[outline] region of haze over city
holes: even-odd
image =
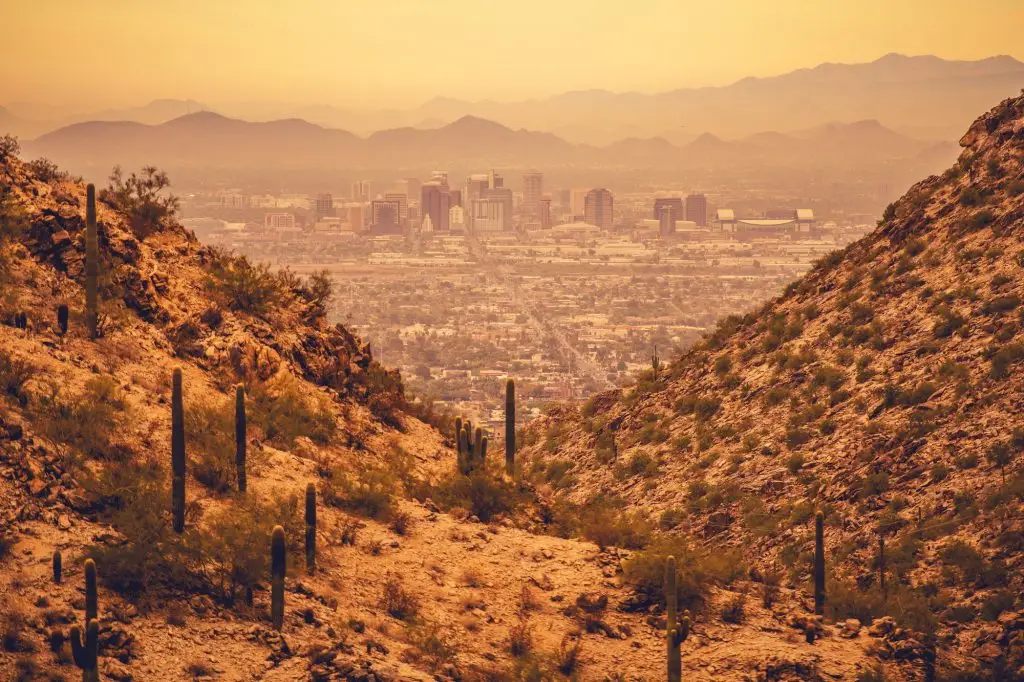
[[[1024,5],[1014,0],[720,0],[513,0],[164,0],[0,0],[0,680],[28,681],[405,682],[1024,682]]]

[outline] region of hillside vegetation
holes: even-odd
[[[703,546],[710,557],[735,554],[738,569],[770,591],[774,582],[798,589],[810,581],[814,512],[823,510],[829,571],[826,616],[839,622],[853,617],[867,624],[887,616],[906,631],[886,652],[891,659],[922,662],[933,645],[947,669],[970,669],[975,662],[994,679],[1017,679],[1024,651],[1021,593],[1024,543],[1024,419],[1024,96],[1003,102],[974,123],[963,138],[959,162],[942,175],[919,182],[887,210],[875,233],[820,261],[812,272],[756,312],[722,320],[717,329],[679,359],[644,373],[631,389],[600,394],[581,406],[557,408],[526,430],[528,472],[547,482],[561,505],[604,506],[615,530],[604,542],[642,547],[652,556],[684,545]],[[636,534],[645,522],[657,532]]]

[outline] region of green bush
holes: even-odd
[[[231,310],[267,318],[288,302],[289,294],[285,280],[266,263],[253,264],[244,256],[231,256],[221,252],[213,252],[206,285],[206,289],[213,299]]]
[[[330,444],[337,428],[328,397],[318,394],[308,396],[304,395],[298,382],[290,376],[283,376],[270,382],[254,384],[249,391],[248,414],[249,424],[259,428],[268,440],[277,447],[288,448],[294,446],[296,439],[304,436],[321,445]]]
[[[742,563],[734,552],[725,551],[703,554],[694,549],[686,542],[678,539],[664,538],[635,554],[623,564],[625,580],[646,603],[665,604],[664,581],[666,560],[670,555],[675,557],[677,568],[677,588],[678,606],[680,610],[688,609],[695,613],[703,606],[709,586],[715,582],[727,585],[737,578],[742,570]]]
[[[109,178],[109,186],[100,193],[100,200],[112,205],[116,210],[124,215],[132,231],[140,238],[144,238],[158,229],[170,218],[174,217],[179,207],[178,198],[164,191],[170,186],[168,175],[152,166],[143,167],[141,176],[134,173],[125,178],[120,167],[115,166]]]
[[[485,471],[480,471],[467,476],[456,474],[442,482],[436,489],[434,500],[446,508],[456,507],[468,510],[482,522],[488,522],[498,515],[512,513],[520,504],[519,494],[508,482]]]
[[[622,511],[605,500],[596,500],[585,506],[581,511],[579,517],[579,525],[582,536],[593,542],[603,549],[612,546],[628,549],[640,549],[649,544],[654,525],[639,512],[630,513]]]
[[[397,482],[393,473],[380,469],[368,468],[355,472],[348,472],[336,466],[327,471],[321,483],[321,496],[325,504],[337,507],[352,513],[382,521],[390,518],[394,511],[394,496],[397,491]]]
[[[70,446],[85,456],[98,458],[118,456],[113,445],[113,437],[127,418],[127,405],[124,400],[123,392],[112,377],[102,375],[89,378],[81,394],[69,396],[52,383],[50,394],[43,397],[35,412],[37,421],[45,435],[53,442]]]
[[[25,385],[36,375],[37,371],[32,365],[25,361],[11,355],[5,350],[0,349],[0,392],[20,403],[27,403],[27,397],[24,391]]]

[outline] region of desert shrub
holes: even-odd
[[[0,612],[0,644],[4,652],[13,653],[28,653],[34,651],[34,646],[28,635],[27,619],[24,613],[11,603],[1,603],[3,607]]]
[[[205,288],[214,300],[233,311],[245,313],[264,318],[268,317],[289,301],[287,286],[281,275],[265,263],[253,264],[244,256],[234,256],[219,252],[212,251]]]
[[[179,207],[178,198],[164,191],[171,185],[167,174],[152,166],[143,167],[141,176],[134,173],[125,178],[120,167],[116,165],[109,177],[109,186],[100,193],[100,198],[125,216],[133,232],[140,238],[144,238],[159,228],[168,219],[175,215]]]
[[[559,647],[556,653],[555,666],[561,674],[573,679],[580,666],[580,653],[582,642],[582,637],[573,637],[571,633],[567,633],[560,642]]]
[[[988,315],[993,315],[1011,311],[1020,306],[1021,300],[1019,296],[1015,295],[1008,295],[994,298],[985,302],[982,307],[982,312]]]
[[[984,572],[984,558],[979,551],[969,544],[960,540],[950,540],[939,550],[939,557],[945,566],[955,569],[964,583],[976,583],[981,580]]]
[[[466,509],[483,522],[488,522],[498,515],[512,513],[520,503],[519,495],[515,488],[503,478],[496,477],[485,471],[480,471],[468,476],[464,476],[456,474],[437,485],[432,498],[446,508],[459,508]]]
[[[981,614],[982,618],[987,621],[996,621],[1002,613],[1013,610],[1015,606],[1015,597],[1014,593],[1008,590],[1000,590],[993,593],[986,598],[982,605]]]
[[[393,473],[384,470],[369,467],[353,472],[348,472],[337,466],[327,470],[327,475],[321,482],[321,493],[324,503],[363,516],[379,520],[388,520],[394,512],[394,496],[397,490],[397,482]]]
[[[732,553],[719,551],[713,554],[703,554],[692,548],[683,540],[662,538],[643,551],[636,553],[623,564],[625,581],[632,586],[642,604],[665,603],[664,584],[665,566],[668,555],[675,556],[677,568],[677,594],[679,608],[696,612],[703,606],[708,587],[713,582],[728,583],[737,577],[737,572],[742,564]]]
[[[724,376],[730,372],[732,368],[732,359],[727,355],[721,355],[713,362],[713,371],[719,376]]]
[[[714,416],[718,411],[721,405],[721,401],[713,397],[699,398],[695,401],[694,412],[699,420],[707,420]]]
[[[933,327],[933,334],[935,338],[947,338],[960,329],[965,325],[967,321],[965,317],[954,311],[944,304],[935,309],[939,318],[935,323]]]
[[[79,395],[69,396],[52,383],[48,395],[43,396],[36,410],[37,421],[45,435],[55,443],[69,446],[89,457],[105,457],[113,454],[113,436],[122,424],[126,416],[127,407],[120,388],[112,377],[102,375],[93,377],[86,382],[84,389]]]
[[[612,546],[630,549],[638,549],[648,545],[654,525],[639,512],[629,513],[617,508],[605,499],[599,499],[593,501],[582,509],[579,516],[580,532],[587,539],[595,543],[602,549]]]
[[[237,472],[234,453],[235,448],[234,433],[234,404],[224,401],[220,404],[211,404],[206,402],[189,404],[185,410],[186,441],[188,445],[188,454],[191,461],[190,471],[197,480],[216,492],[225,492],[236,486]]]
[[[248,418],[250,424],[259,428],[270,442],[278,447],[287,448],[294,446],[296,439],[304,436],[321,445],[330,443],[336,431],[337,426],[328,398],[318,393],[308,396],[303,394],[297,381],[289,376],[283,376],[273,381],[255,384],[249,389]]]
[[[204,521],[204,530],[199,540],[203,559],[202,570],[212,586],[226,599],[234,600],[237,587],[251,587],[261,580],[265,580],[270,570],[269,539],[275,525],[283,525],[287,542],[287,557],[289,564],[301,566],[305,556],[303,548],[304,520],[297,495],[281,495],[262,499],[250,492],[245,496],[235,500],[231,506],[215,510]]]
[[[893,617],[897,624],[921,632],[929,633],[935,630],[937,622],[928,599],[920,592],[901,585],[892,585],[885,594],[876,584],[862,590],[852,582],[833,576],[827,582],[826,590],[827,598],[825,608],[827,618],[837,621],[853,618],[860,620],[862,624],[869,625],[873,620],[887,615]]]
[[[649,453],[641,451],[634,454],[628,463],[616,470],[616,474],[621,478],[626,478],[634,476],[648,477],[655,476],[659,473],[659,462],[652,456]]]
[[[723,606],[720,615],[722,620],[727,623],[734,624],[741,624],[745,619],[745,595],[741,593],[729,599]]]
[[[374,361],[368,369],[359,376],[359,380],[368,392],[366,404],[371,413],[384,423],[397,429],[402,429],[401,413],[406,404],[403,385],[399,373],[395,371],[389,371]]]
[[[961,193],[958,199],[958,203],[963,206],[970,207],[978,206],[983,203],[984,199],[980,191],[975,187],[971,186],[964,189]]]
[[[0,392],[20,403],[27,403],[27,398],[24,392],[24,387],[33,377],[37,371],[32,365],[25,361],[11,355],[5,350],[0,350]]]
[[[831,392],[839,389],[846,382],[846,375],[843,371],[828,365],[821,365],[815,369],[812,384],[815,388],[823,386]]]
[[[661,529],[666,531],[674,529],[682,523],[685,519],[685,511],[678,509],[665,509],[660,516],[658,524]]]
[[[396,535],[404,536],[408,534],[413,524],[413,519],[411,513],[404,511],[396,511],[391,516],[389,527]]]
[[[134,461],[104,468],[102,479],[95,484],[93,495],[111,507],[107,521],[124,536],[124,543],[118,546],[97,544],[86,551],[101,566],[100,579],[113,590],[133,597],[143,594],[156,584],[186,585],[192,582],[195,570],[201,562],[201,545],[199,536],[188,520],[194,518],[194,510],[189,510],[186,515],[188,531],[181,535],[174,533],[165,515],[170,506],[170,486],[163,471],[155,463]]]
[[[988,209],[984,209],[977,212],[965,221],[966,228],[977,230],[983,228],[991,224],[995,219],[995,215],[993,211]]]
[[[381,607],[392,617],[404,621],[413,621],[420,611],[420,599],[408,591],[400,579],[396,574],[390,574],[385,583],[380,603]]]
[[[1007,345],[997,350],[992,356],[990,361],[991,363],[990,374],[993,378],[998,379],[1006,378],[1009,374],[1009,369],[1014,363],[1018,362],[1024,358],[1024,343],[1018,343],[1007,344]]]

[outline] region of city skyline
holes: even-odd
[[[1018,28],[1024,24],[1024,7],[1010,0],[988,2],[984,10],[950,0],[895,4],[876,1],[811,5],[791,0],[766,5],[754,0],[698,5],[652,1],[585,12],[585,2],[569,1],[554,5],[525,0],[512,7],[482,7],[458,0],[440,6],[395,0],[372,4],[339,5],[321,0],[304,0],[287,12],[271,2],[203,4],[187,0],[165,5],[131,5],[115,0],[101,0],[87,6],[60,0],[34,4],[3,1],[19,29],[7,39],[9,59],[0,64],[0,84],[10,103],[27,101],[63,106],[119,106],[162,98],[193,98],[212,103],[271,100],[368,108],[416,105],[435,97],[513,101],[579,90],[662,92],[678,88],[725,85],[748,76],[765,77],[829,62],[864,63],[891,52],[937,55],[949,59],[975,59],[1000,54],[1022,57]],[[382,52],[374,47],[385,30],[392,44],[422,45],[422,49]],[[689,32],[687,41],[659,41],[685,24],[710,30]],[[782,26],[791,38],[764,40],[765,25]],[[423,41],[440,30],[456,40]],[[438,68],[422,69],[424,53]],[[303,36],[302,41],[280,41],[288,35]],[[279,45],[277,49],[253,49],[257,46]],[[497,22],[502,31],[485,30]]]

